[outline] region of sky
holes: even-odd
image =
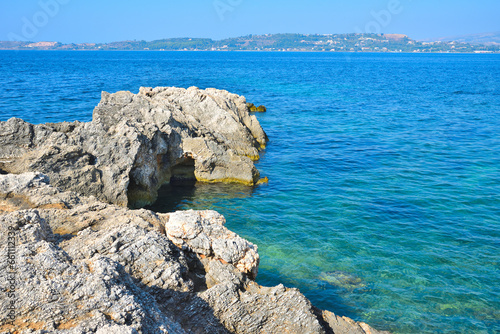
[[[290,33],[321,34],[350,33],[354,32],[395,33],[405,34],[414,39],[421,40],[500,31],[500,0],[492,0],[310,0],[306,1],[290,0],[182,0],[178,1],[164,0],[135,1],[121,0],[0,0],[0,40],[51,41],[66,43],[97,43],[128,40],[152,40],[177,37],[200,37],[218,39],[255,34]]]

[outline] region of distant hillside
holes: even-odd
[[[472,44],[475,45],[481,44],[484,45],[493,45],[500,46],[500,32],[493,32],[489,33],[474,34],[461,36],[452,37],[448,37],[437,39],[441,41],[446,41],[450,42],[453,41]]]
[[[132,50],[185,51],[308,51],[349,52],[451,52],[455,53],[472,52],[500,52],[500,45],[480,45],[454,41],[423,42],[414,40],[405,35],[399,34],[356,34],[279,34],[251,35],[217,41],[212,39],[196,38],[174,38],[151,41],[125,41],[99,44],[98,43],[65,44],[54,42],[0,42],[0,49],[21,50]]]

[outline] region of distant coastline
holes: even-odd
[[[106,43],[75,43],[65,44],[57,42],[36,42],[0,41],[0,50],[45,50],[68,51],[264,51],[287,52],[370,52],[393,53],[500,53],[500,45],[472,44],[460,41],[438,41],[430,42],[414,40],[405,35],[399,34],[353,34],[329,34],[325,35],[293,34],[283,34],[251,35],[226,39],[218,41],[204,38],[174,38],[151,41],[125,41]]]

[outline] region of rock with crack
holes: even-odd
[[[0,174],[11,173],[42,172],[50,177],[52,185],[88,196],[94,196],[105,202],[137,208],[153,203],[161,186],[170,182],[200,181],[209,182],[235,182],[251,185],[258,183],[260,176],[252,161],[259,159],[259,150],[265,147],[267,137],[256,118],[248,112],[245,98],[223,90],[190,88],[159,87],[155,88],[141,88],[139,93],[119,92],[112,94],[103,92],[101,101],[94,111],[92,121],[88,123],[51,123],[35,125],[14,118],[0,124]]]

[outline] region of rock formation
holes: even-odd
[[[0,333],[245,333],[330,333],[375,334],[380,333],[367,325],[317,309],[296,289],[260,286],[255,282],[259,261],[257,247],[224,227],[225,218],[215,211],[187,211],[162,214],[143,209],[131,210],[155,201],[158,190],[164,183],[207,182],[238,182],[249,185],[257,184],[260,177],[252,161],[259,158],[259,150],[265,146],[267,138],[255,117],[250,115],[245,98],[216,89],[142,88],[137,96],[129,92],[104,93],[90,123],[81,122],[33,125],[16,118],[0,124]]]
[[[213,211],[190,211],[161,214],[142,209],[134,210],[100,202],[94,197],[86,197],[70,191],[62,191],[50,185],[48,176],[37,173],[0,175],[0,283],[2,289],[0,299],[0,333],[236,333],[332,333],[375,334],[380,333],[367,325],[317,309],[296,289],[288,289],[281,285],[274,287],[263,287],[254,282],[259,259],[256,246],[224,228],[224,217]]]
[[[103,92],[101,101],[94,111],[92,121],[88,123],[81,122],[33,125],[16,118],[0,124],[0,173],[42,172],[49,176],[53,185],[68,190],[72,190],[88,196],[92,195],[105,202],[136,208],[153,203],[157,197],[157,191],[164,184],[170,182],[202,181],[207,182],[237,182],[254,186],[261,178],[252,161],[259,159],[259,149],[266,147],[267,137],[254,115],[249,114],[245,98],[222,90],[211,89],[201,90],[195,87],[187,89],[158,87],[160,88],[141,88],[139,93],[121,92],[110,94]]]

